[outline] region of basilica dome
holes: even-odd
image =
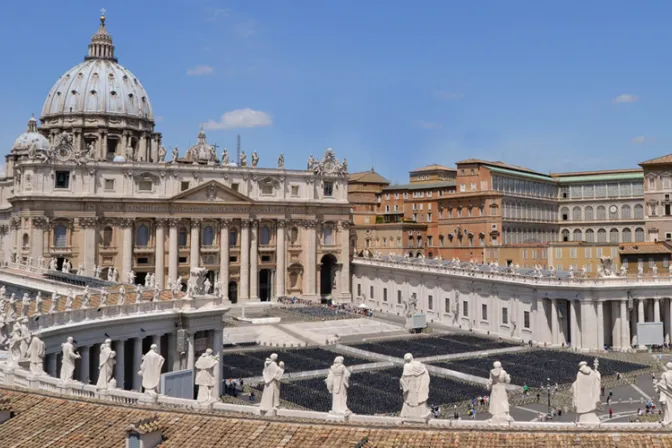
[[[12,147],[12,152],[18,151],[29,150],[33,144],[36,150],[42,150],[47,151],[50,147],[49,140],[37,131],[37,120],[33,117],[31,117],[28,122],[27,130],[16,139]]]
[[[153,121],[153,115],[148,95],[139,80],[127,69],[119,64],[114,54],[114,47],[112,40],[105,27],[105,17],[102,15],[99,30],[93,35],[85,61],[68,70],[52,87],[42,108],[42,120],[57,116],[78,115],[109,115],[124,116]]]

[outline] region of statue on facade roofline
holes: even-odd
[[[311,171],[314,170],[315,162],[315,158],[314,160],[313,154],[310,154],[307,163],[307,170]]]
[[[597,406],[600,402],[601,390],[601,376],[599,372],[590,368],[585,361],[579,362],[579,370],[576,381],[572,384],[573,400],[573,406],[575,407],[579,423],[601,423],[596,414]]]
[[[28,350],[28,356],[30,363],[30,370],[32,374],[37,375],[44,375],[45,373],[43,367],[43,360],[46,354],[45,347],[45,343],[39,338],[40,334],[39,332],[34,332],[32,336]]]
[[[668,362],[665,367],[666,371],[661,374],[660,380],[656,383],[654,383],[655,390],[659,393],[659,402],[662,406],[663,410],[663,418],[661,424],[666,425],[672,423],[672,362]]]
[[[75,368],[75,361],[82,357],[75,351],[74,344],[74,340],[72,337],[68,337],[66,342],[62,344],[62,363],[60,373],[60,379],[65,383],[73,381],[73,379]]]
[[[209,403],[216,400],[215,399],[212,394],[216,381],[215,368],[219,362],[217,356],[213,355],[213,350],[209,348],[204,352],[194,364],[196,370],[195,383],[198,387],[197,401],[200,403]]]
[[[164,146],[160,144],[158,152],[159,163],[165,163],[165,159],[167,152]]]
[[[179,150],[177,146],[175,146],[172,151],[172,163],[177,163],[179,155]]]
[[[241,151],[240,158],[240,166],[243,167],[247,167],[247,157],[244,151]]]
[[[251,166],[254,168],[258,167],[259,157],[256,151],[254,151],[251,156],[252,160],[251,161]]]
[[[428,418],[431,414],[427,404],[429,392],[430,378],[429,374],[425,366],[420,362],[414,360],[412,354],[408,353],[404,356],[404,364],[402,376],[400,380],[400,386],[403,392],[403,406],[399,417],[406,418],[423,419]]]
[[[284,155],[285,154],[281,153],[278,158],[278,169],[284,169],[284,161],[285,163]]]
[[[146,394],[152,396],[156,396],[159,392],[159,387],[162,367],[165,361],[164,357],[158,353],[158,348],[156,344],[152,344],[149,351],[143,356],[140,368],[138,375],[142,377],[142,386]]]
[[[491,391],[489,399],[489,411],[492,417],[489,421],[498,422],[508,422],[513,420],[509,413],[509,403],[506,388],[506,384],[510,383],[511,379],[509,374],[503,368],[499,361],[493,362],[493,368],[490,372],[487,388]]]

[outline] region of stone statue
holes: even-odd
[[[29,355],[30,365],[30,370],[32,374],[36,375],[40,375],[45,374],[43,367],[43,361],[45,354],[45,344],[39,337],[39,332],[35,332],[32,336],[28,351]]]
[[[59,296],[58,296],[55,291],[51,296],[51,303],[49,311],[50,314],[56,312],[58,304]]]
[[[160,381],[161,370],[165,360],[158,352],[158,348],[156,344],[152,344],[149,351],[143,356],[140,368],[138,375],[142,377],[142,386],[144,389],[145,393],[151,396],[156,396],[158,393],[158,389]]]
[[[589,367],[585,361],[579,362],[579,370],[576,381],[572,384],[573,400],[573,406],[575,407],[579,423],[601,423],[596,414],[597,405],[600,401],[601,385],[601,375]]]
[[[206,278],[204,282],[204,289],[203,293],[205,294],[209,294],[212,286],[212,284],[208,278]]]
[[[122,284],[119,289],[118,291],[119,299],[117,303],[118,305],[122,305],[125,304],[126,296],[126,290],[123,284]]]
[[[96,385],[96,389],[107,389],[114,372],[114,366],[116,363],[116,353],[111,348],[112,341],[110,339],[106,339],[100,348],[99,363],[99,373]]]
[[[49,270],[57,270],[57,259],[55,258],[51,258],[49,262]]]
[[[112,268],[112,281],[114,282],[118,282],[119,277],[119,273],[117,269],[116,268]]]
[[[27,325],[29,319],[24,317],[19,323],[19,327],[21,332],[21,344],[20,342],[21,359],[25,359],[28,354],[28,350],[31,339],[31,333]]]
[[[31,301],[28,293],[24,293],[23,297],[22,298],[22,315],[24,316],[28,316]]]
[[[281,153],[278,158],[278,169],[284,169],[284,161],[285,163],[284,155],[285,154]]]
[[[307,163],[307,170],[312,171],[314,168],[315,164],[315,160],[312,154],[310,154]]]
[[[506,389],[506,384],[510,383],[510,375],[503,369],[500,361],[493,362],[493,368],[490,372],[487,388],[491,391],[489,401],[489,411],[492,416],[491,421],[496,422],[508,422],[513,420],[509,413],[509,404]]]
[[[152,301],[155,302],[159,301],[160,299],[161,289],[155,283],[152,297]]]
[[[659,395],[659,401],[663,409],[663,418],[662,422],[665,426],[672,422],[672,362],[668,362],[666,365],[666,371],[661,376],[660,380],[655,384],[655,388]]]
[[[101,291],[100,297],[100,301],[99,305],[100,307],[107,306],[107,304],[109,293],[106,289],[103,288]]]
[[[670,277],[671,279],[672,277],[672,264],[668,266],[668,274]]]
[[[72,310],[73,303],[74,301],[74,293],[71,288],[67,290],[66,296],[65,311],[70,310]]]
[[[430,413],[427,403],[429,391],[430,377],[426,367],[420,361],[414,361],[412,354],[408,353],[404,356],[404,364],[402,376],[400,380],[400,386],[403,392],[403,399],[404,403],[399,417],[405,418],[424,419],[429,417]]]
[[[82,263],[79,263],[78,267],[76,271],[76,275],[84,275],[84,268]]]
[[[658,269],[656,265],[654,264],[651,269],[652,269],[652,277],[654,278],[658,277]]]
[[[247,165],[247,157],[244,151],[241,151],[240,158],[240,166],[242,167],[246,167]]]
[[[574,268],[574,266],[570,264],[568,272],[569,274],[569,278],[571,278],[573,279],[575,275]]]
[[[154,288],[156,285],[156,277],[154,273],[151,273],[149,276],[149,287]]]
[[[638,268],[637,277],[641,279],[643,276],[643,266],[638,266]]]
[[[132,284],[130,285],[135,284],[135,280],[136,276],[133,270],[130,270],[127,274],[127,283]]]
[[[89,306],[91,297],[91,293],[90,289],[88,285],[86,285],[84,290],[83,295],[81,306],[81,308],[86,308]]]
[[[15,322],[12,331],[10,335],[9,346],[9,365],[12,366],[18,367],[19,363],[22,359],[21,346],[23,339],[20,326],[18,322]]]
[[[101,266],[97,265],[94,265],[94,278],[99,279],[101,278]]]
[[[64,273],[70,273],[71,268],[71,264],[67,259],[63,261],[61,271]]]
[[[412,317],[417,311],[417,301],[418,301],[416,293],[412,293],[410,299],[404,302],[405,312],[406,317]]]
[[[39,315],[42,314],[42,304],[43,300],[42,295],[40,291],[37,292],[35,299],[35,315]]]
[[[586,268],[584,265],[581,269],[581,278],[586,278],[587,272]]]
[[[218,364],[218,358],[212,354],[214,352],[209,347],[199,358],[194,365],[197,371],[195,379],[195,383],[198,387],[197,401],[200,403],[209,403],[214,401],[212,396],[213,388],[216,383],[215,369]]]
[[[144,281],[144,287],[146,288],[150,287],[151,276],[150,275],[146,275]]]
[[[252,160],[251,161],[251,166],[254,168],[258,167],[259,157],[256,151],[254,151],[251,156]]]
[[[1,285],[3,286],[0,286],[0,298],[3,300],[5,300],[6,296],[6,289],[5,285]]]
[[[60,373],[60,377],[61,381],[65,382],[69,382],[73,381],[73,379],[75,368],[75,361],[82,357],[74,350],[73,337],[68,337],[66,342],[62,344],[62,361]]]
[[[172,163],[177,163],[177,162],[179,155],[179,150],[177,146],[175,146],[172,151]]]
[[[222,152],[222,156],[221,163],[222,166],[226,166],[229,165],[229,153],[227,148],[224,148]]]
[[[623,277],[627,277],[627,267],[625,265],[621,265],[620,268],[620,276]]]
[[[134,151],[133,147],[129,144],[126,148],[125,154],[126,156],[126,161],[134,161]]]
[[[113,272],[114,268],[113,267],[109,267],[107,271],[107,281],[113,281]]]
[[[330,367],[327,379],[325,380],[327,388],[332,397],[332,407],[330,413],[337,414],[346,415],[351,413],[347,406],[347,399],[349,384],[351,373],[344,364],[344,358],[341,356],[337,356],[334,360],[334,364]]]
[[[264,380],[264,387],[260,404],[260,410],[264,412],[268,412],[276,410],[280,404],[279,396],[280,394],[280,380],[284,372],[284,364],[278,365],[277,360],[277,354],[273,353],[270,357],[266,359],[262,375]]]
[[[158,154],[160,164],[161,163],[165,163],[165,159],[167,152],[164,146],[162,145],[160,146],[159,147]]]

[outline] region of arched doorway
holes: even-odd
[[[259,273],[259,297],[261,301],[268,301],[271,299],[272,289],[272,271],[269,269],[261,269]]]
[[[321,260],[320,277],[320,294],[324,296],[332,294],[335,284],[335,278],[337,261],[336,257],[332,254],[328,254],[323,256]]]
[[[228,285],[228,294],[229,300],[233,303],[237,303],[237,283],[234,281],[230,281]]]

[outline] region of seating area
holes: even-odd
[[[572,383],[576,378],[579,362],[586,361],[592,367],[595,356],[579,354],[567,351],[551,350],[535,350],[519,353],[513,353],[444,362],[437,362],[431,364],[441,367],[478,376],[487,377],[494,361],[501,361],[504,369],[509,373],[513,384],[522,385],[526,384],[531,387],[538,387],[547,383],[547,378],[550,378],[551,385]],[[599,370],[603,377],[614,375],[618,372],[623,374],[646,368],[646,365],[627,362],[602,357],[598,357],[599,361]]]
[[[453,334],[449,335],[433,336],[390,340],[352,345],[352,347],[380,354],[401,358],[407,353],[411,353],[416,358],[452,354],[472,352],[493,349],[511,347],[516,345],[508,342],[500,341],[494,339],[484,338],[468,334]]]
[[[348,406],[354,413],[371,415],[380,414],[395,414],[400,411],[403,403],[399,382],[402,372],[401,367],[352,373],[348,397]],[[305,408],[317,411],[328,412],[331,407],[331,396],[328,392],[323,377],[306,380],[291,382],[283,382],[281,388],[281,399],[291,402]],[[430,386],[429,405],[446,405],[459,402],[484,393],[484,389],[478,386],[467,384],[436,376],[431,376]]]
[[[223,378],[244,378],[260,376],[262,372],[265,360],[273,353],[278,353],[278,361],[285,361],[285,373],[327,369],[333,364],[334,359],[338,354],[330,351],[317,348],[307,348],[282,351],[278,350],[249,351],[239,352],[226,352],[223,357]],[[345,357],[347,365],[370,363],[370,361],[349,355]]]

